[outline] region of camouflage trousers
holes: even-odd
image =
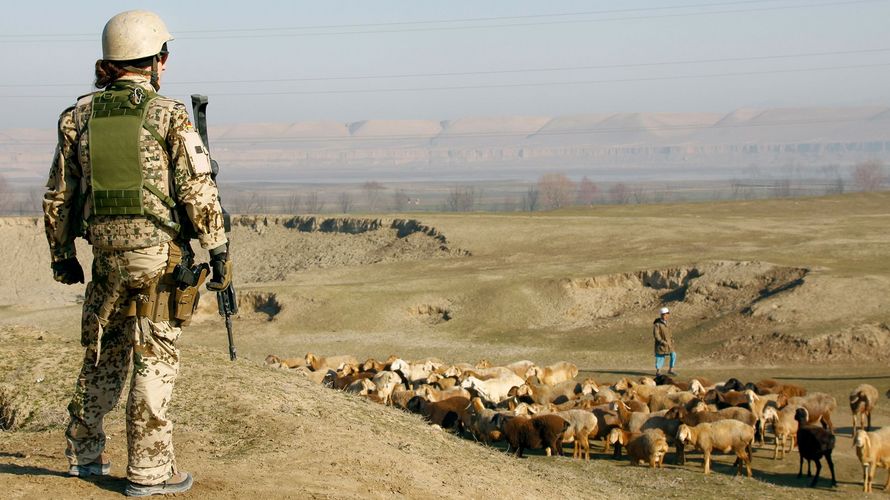
[[[106,438],[103,428],[103,418],[117,405],[132,362],[132,372],[126,409],[128,456],[127,476],[130,481],[148,485],[162,483],[176,472],[172,439],[172,424],[166,416],[179,366],[179,351],[175,344],[182,330],[168,322],[154,322],[146,318],[127,317],[127,309],[137,291],[145,287],[161,274],[168,265],[170,243],[157,246],[131,251],[114,251],[94,248],[94,258],[91,282],[87,286],[83,309],[82,342],[86,349],[82,367],[68,411],[71,418],[66,432],[67,444],[66,455],[71,465],[83,465],[97,460],[105,448]]]

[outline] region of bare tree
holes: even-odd
[[[774,196],[784,198],[790,197],[792,192],[791,185],[791,180],[787,178],[775,180],[773,186],[773,190]]]
[[[828,195],[843,194],[845,190],[845,182],[837,165],[828,165],[822,168],[822,171],[826,178],[826,182],[824,194]]]
[[[645,193],[643,186],[638,185],[633,188],[631,192],[631,196],[635,204],[642,204],[646,202]]]
[[[338,203],[341,213],[348,213],[352,210],[353,206],[352,196],[347,192],[342,192],[338,197]]]
[[[247,214],[261,214],[266,212],[267,206],[267,199],[265,195],[255,191],[248,193],[243,212]]]
[[[578,184],[575,204],[582,206],[589,206],[593,205],[599,187],[594,183],[585,175],[579,182]]]
[[[11,186],[3,175],[0,175],[0,214],[7,213],[11,209],[13,192]]]
[[[876,191],[880,189],[886,178],[884,170],[884,166],[880,161],[874,160],[869,160],[861,163],[854,166],[852,174],[852,181],[857,188],[862,191]]]
[[[517,209],[517,202],[514,196],[507,196],[502,203],[502,207],[501,210],[505,212],[515,212]]]
[[[290,214],[298,214],[300,210],[301,202],[301,198],[299,194],[294,192],[288,195],[285,200],[284,207],[285,213]]]
[[[386,187],[382,184],[376,181],[367,181],[362,184],[362,187],[368,207],[368,211],[376,211],[382,192]]]
[[[317,191],[312,191],[307,195],[305,203],[306,212],[315,214],[320,213],[323,209],[325,204],[323,200],[321,200]]]
[[[622,183],[618,183],[609,188],[608,192],[611,203],[616,204],[626,204],[629,202],[630,194],[629,188],[626,184]]]
[[[533,186],[529,186],[521,201],[521,209],[524,211],[532,212],[537,210],[539,202],[539,193],[538,189],[536,185],[531,185]]]
[[[397,212],[404,211],[408,206],[411,200],[407,193],[402,189],[397,189],[393,194],[393,210]]]
[[[481,198],[481,191],[473,186],[465,185],[455,187],[450,190],[446,198],[445,205],[445,209],[449,211],[462,212],[468,212],[473,210],[476,204]]]
[[[548,209],[558,209],[569,205],[571,202],[575,193],[575,183],[563,174],[557,173],[550,173],[542,176],[538,181],[538,187],[541,197],[541,202],[544,207]]]

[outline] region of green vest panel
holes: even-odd
[[[96,94],[93,98],[92,114],[89,123],[89,149],[91,168],[91,183],[94,215],[144,215],[142,199],[143,193],[143,172],[140,154],[140,141],[144,117],[148,102],[154,97],[154,92],[149,95],[140,87],[113,86],[106,91]]]
[[[179,231],[179,225],[169,218],[152,213],[143,202],[144,192],[148,191],[159,198],[169,208],[174,208],[175,202],[158,188],[144,181],[141,154],[141,133],[144,128],[166,149],[166,142],[156,129],[145,122],[145,115],[150,101],[157,97],[156,93],[138,86],[114,84],[105,91],[93,96],[91,117],[88,124],[89,132],[89,153],[91,169],[92,215],[109,216],[122,216],[143,215],[151,218],[175,231]]]

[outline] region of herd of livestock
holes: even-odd
[[[831,486],[837,485],[832,454],[836,442],[832,417],[838,406],[834,397],[824,393],[809,393],[802,387],[769,379],[746,383],[734,378],[716,384],[701,377],[682,381],[663,375],[632,380],[625,377],[613,383],[577,380],[578,366],[564,361],[543,367],[526,360],[496,367],[484,359],[476,364],[448,364],[432,359],[411,362],[395,357],[382,361],[371,359],[361,363],[351,356],[320,357],[310,353],[303,358],[282,358],[269,354],[266,364],[299,372],[315,382],[422,415],[429,423],[488,444],[506,440],[508,450],[520,457],[526,449],[543,449],[547,455],[563,455],[563,444],[573,444],[573,458],[590,460],[590,441],[600,440],[604,452],[620,457],[623,449],[632,463],[660,467],[673,446],[676,464],[685,464],[687,446],[702,452],[704,474],[710,474],[712,452],[735,454],[737,471],[750,477],[753,445],[765,446],[765,433],[771,429],[774,436],[774,460],[797,447],[800,459],[798,478],[803,475],[803,462],[807,461],[807,476],[813,476],[810,486],[818,484],[823,457],[831,473]],[[863,468],[863,489],[870,492],[877,467],[889,469],[885,490],[890,486],[890,426],[871,433],[871,414],[880,397],[877,388],[863,383],[850,393],[855,449]]]

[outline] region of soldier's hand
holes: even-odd
[[[54,280],[61,283],[69,285],[77,283],[84,283],[84,274],[81,266],[76,258],[72,257],[58,262],[54,262],[51,264]]]
[[[206,284],[209,290],[218,292],[227,289],[231,283],[233,271],[232,261],[225,248],[221,251],[215,249],[211,251],[210,265],[212,272],[212,279]]]

